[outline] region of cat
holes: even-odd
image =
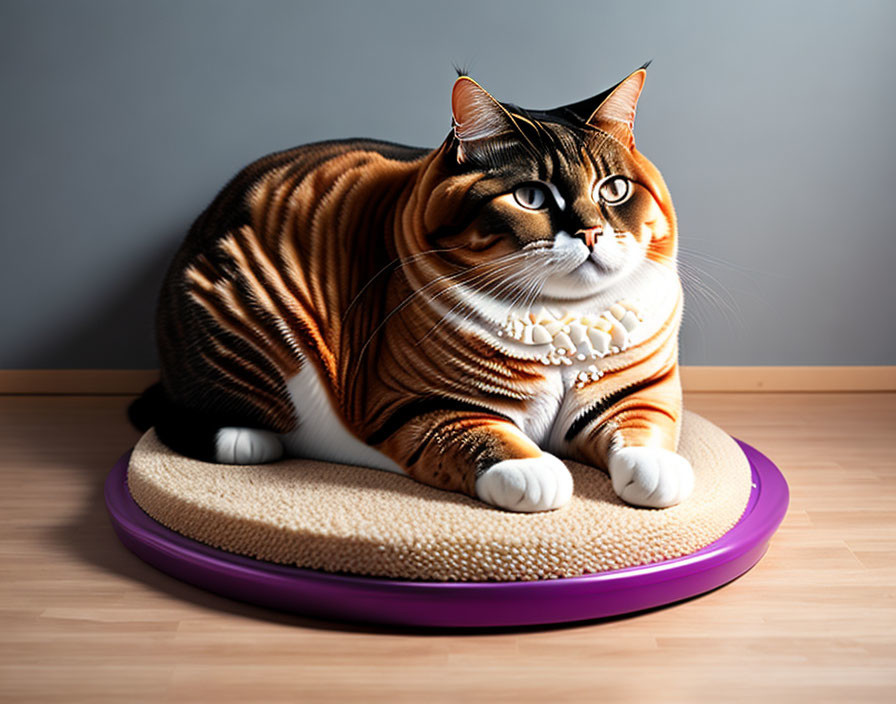
[[[693,489],[693,471],[687,460],[676,453],[681,417],[681,389],[677,359],[682,293],[676,266],[676,218],[666,185],[657,169],[634,148],[633,122],[646,74],[646,65],[596,97],[549,111],[526,110],[498,100],[462,71],[452,87],[452,131],[434,151],[363,139],[312,143],[261,158],[236,175],[192,225],[165,278],[156,315],[162,378],[131,409],[132,421],[144,428],[154,423],[158,438],[178,453],[217,463],[252,464],[299,456],[399,472],[437,488],[461,492],[508,511],[530,512],[556,509],[569,502],[574,486],[561,456],[608,472],[617,495],[632,505],[660,508],[681,503]]]

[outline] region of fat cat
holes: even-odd
[[[398,472],[435,487],[462,492],[504,510],[529,512],[557,509],[571,500],[573,480],[560,457],[582,462],[609,473],[615,492],[629,504],[659,508],[679,504],[693,489],[693,473],[688,461],[676,453],[681,420],[681,390],[677,360],[682,294],[676,266],[676,220],[670,196],[659,171],[634,147],[633,124],[646,66],[595,97],[551,110],[527,110],[496,99],[468,75],[460,74],[451,90],[452,128],[443,143],[432,150],[361,139],[310,144],[263,157],[239,172],[196,220],[169,268],[156,313],[162,380],[132,406],[131,417],[139,427],[154,425],[159,438],[176,452],[215,463],[256,464],[296,455]]]

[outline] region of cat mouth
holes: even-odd
[[[588,264],[592,257],[592,250],[581,243],[570,247],[563,247],[559,251],[555,248],[557,258],[553,264],[559,276],[567,276],[579,271]]]
[[[577,238],[573,241],[565,232],[558,235],[557,242],[560,246],[555,245],[554,250],[559,256],[555,264],[556,270],[556,276],[563,278],[570,277],[583,277],[592,278],[596,275],[601,276],[608,276],[616,273],[618,267],[615,267],[598,256],[596,250],[597,242],[589,245]]]
[[[615,269],[598,259],[592,254],[588,258],[576,271],[589,264],[596,268],[600,274],[607,275],[614,273]]]
[[[617,280],[620,274],[620,269],[609,264],[598,260],[590,254],[584,260],[579,262],[574,268],[568,268],[564,271],[558,271],[550,277],[543,289],[543,293],[548,299],[571,300],[586,299],[600,292]]]
[[[592,250],[572,269],[562,273],[561,276],[593,276],[595,272],[600,275],[610,275],[614,273],[614,268],[595,257]]]
[[[603,257],[598,257],[594,247],[589,247],[580,239],[571,237],[564,232],[557,234],[551,254],[555,257],[552,266],[552,270],[542,290],[543,294],[548,298],[557,298],[565,300],[588,298],[604,288],[617,278],[620,271]]]

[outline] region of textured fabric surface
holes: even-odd
[[[693,553],[722,536],[739,520],[747,503],[751,486],[750,465],[736,443],[716,426],[694,414],[686,412],[679,451],[695,465],[696,483],[693,495],[679,506],[661,510],[630,507],[615,496],[607,474],[583,465],[567,461],[576,485],[571,503],[558,511],[532,514],[507,513],[462,495],[444,492],[393,473],[316,461],[292,459],[255,467],[209,464],[181,457],[162,445],[150,429],[133,450],[128,473],[129,490],[137,503],[154,519],[179,533],[224,550],[269,561],[327,571],[396,578],[445,581],[512,581],[570,577],[656,562]]]

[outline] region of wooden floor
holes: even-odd
[[[461,634],[334,624],[277,613],[214,596],[177,581],[144,564],[117,542],[106,516],[101,490],[106,472],[137,437],[122,418],[126,397],[0,397],[0,698],[4,701],[126,702],[465,701],[808,702],[896,701],[896,394],[708,394],[689,394],[685,404],[770,455],[791,484],[791,508],[766,557],[747,575],[707,596],[633,617],[559,627]]]

